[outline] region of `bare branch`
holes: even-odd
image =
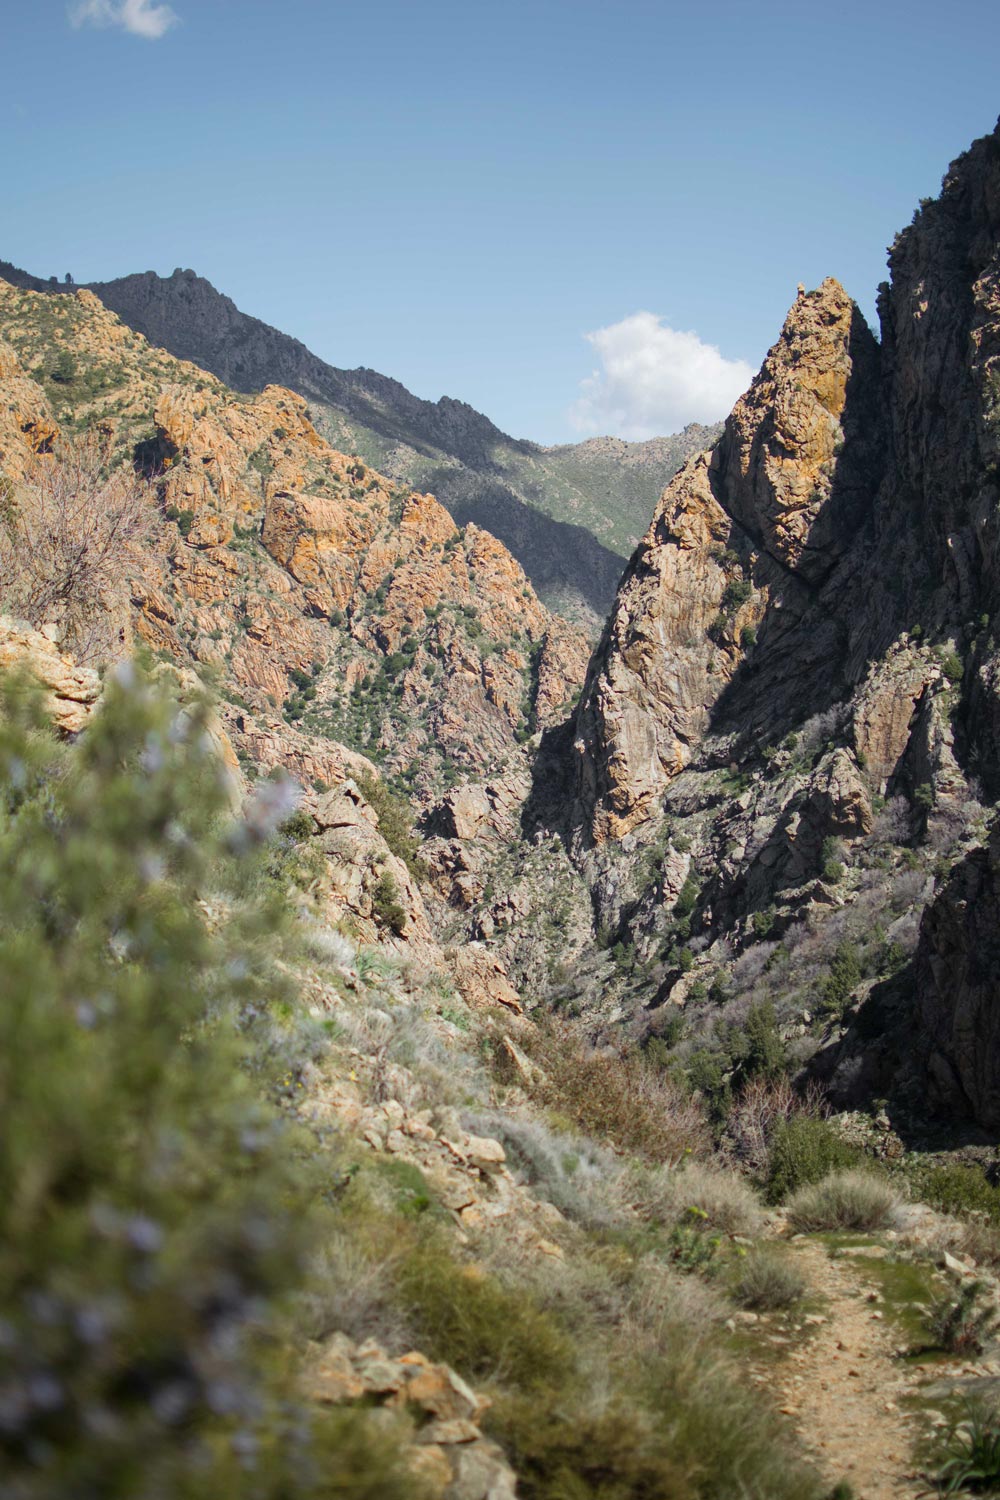
[[[34,626],[56,625],[65,644],[81,661],[108,655],[117,631],[115,619],[127,605],[123,592],[125,561],[130,546],[141,539],[153,512],[149,487],[126,466],[114,467],[111,439],[97,434],[66,445],[55,458],[40,458],[22,482],[0,496],[0,610],[28,621]]]

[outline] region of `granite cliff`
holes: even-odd
[[[832,279],[796,299],[776,344],[712,450],[689,461],[669,485],[622,582],[574,723],[575,787],[571,839],[598,895],[599,914],[657,973],[659,1001],[684,1007],[719,967],[751,969],[753,948],[823,946],[823,930],[865,943],[861,912],[880,908],[872,866],[904,865],[926,877],[900,907],[886,877],[884,921],[907,916],[906,950],[915,963],[887,986],[917,1028],[904,1046],[874,1065],[877,1004],[867,1012],[861,971],[847,1012],[824,1026],[821,1067],[846,1096],[888,1091],[892,1078],[929,1078],[936,1101],[995,1127],[997,993],[989,997],[979,958],[958,959],[960,943],[980,944],[963,881],[985,901],[994,859],[979,843],[996,795],[998,758],[997,533],[1000,492],[1000,130],[974,144],[948,171],[939,200],[925,203],[889,250],[890,280],[880,292],[881,342],[877,342],[845,291]],[[698,890],[682,925],[699,936],[700,956],[680,975],[670,911],[685,880]],[[790,978],[789,1019],[793,992],[815,1031],[810,971]],[[652,892],[625,878],[644,850],[656,857]],[[897,855],[887,853],[886,806],[896,821]],[[719,1035],[722,1023],[703,1018],[694,1032]]]

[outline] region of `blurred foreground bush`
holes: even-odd
[[[234,826],[202,707],[178,705],[129,668],[106,688],[103,708],[74,747],[55,743],[26,684],[6,684],[0,705],[0,1489],[6,1500],[178,1500],[338,1495],[391,1497],[414,1493],[397,1475],[389,1445],[372,1443],[360,1412],[332,1413],[319,1424],[294,1400],[292,1360],[283,1344],[281,1316],[308,1252],[311,1190],[302,1163],[310,1158],[264,1100],[267,1048],[253,1056],[254,1024],[280,994],[272,959],[286,918],[276,884],[246,879],[273,823],[288,813],[278,792]]]

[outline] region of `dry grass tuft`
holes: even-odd
[[[834,1172],[820,1181],[802,1188],[792,1196],[787,1205],[788,1220],[797,1229],[807,1231],[830,1230],[855,1230],[868,1232],[892,1227],[901,1206],[901,1198],[885,1180],[872,1173],[860,1171]]]
[[[776,1311],[791,1307],[801,1298],[805,1289],[805,1280],[797,1268],[790,1263],[787,1257],[772,1249],[758,1249],[747,1255],[733,1290],[736,1300],[745,1308],[756,1311]]]
[[[698,1210],[708,1227],[726,1234],[755,1235],[760,1229],[764,1218],[761,1204],[749,1183],[735,1171],[716,1168],[700,1162],[690,1161],[677,1171],[637,1172],[632,1175],[632,1193],[634,1205],[643,1218],[677,1222],[691,1209]]]

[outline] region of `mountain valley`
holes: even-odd
[[[877,337],[837,280],[799,292],[759,372],[724,424],[636,445],[606,438],[549,450],[512,440],[459,401],[423,402],[374,371],[336,371],[187,272],[60,288],[0,265],[0,662],[12,676],[0,725],[0,935],[10,973],[51,987],[49,1030],[4,1023],[17,1078],[49,1047],[54,1060],[16,1142],[24,1162],[43,1137],[54,1157],[7,1194],[18,1301],[0,1345],[15,1369],[0,1396],[13,1500],[103,1492],[126,1500],[141,1461],[151,1495],[461,1500],[868,1500],[995,1491],[976,1471],[1000,1427],[1000,124],[959,158],[891,247]],[[121,1027],[99,1078],[138,1142],[137,1182],[104,1179],[115,1141],[87,1093],[93,1153],[71,1155],[76,1086]],[[120,1298],[82,1277],[104,1254],[121,1257]],[[197,1140],[198,1066],[223,1114]],[[145,1096],[170,1113],[148,1136],[138,1124]],[[309,1253],[285,1240],[305,1198]],[[80,1215],[65,1243],[53,1229],[60,1202]],[[206,1202],[205,1244],[183,1257]]]

